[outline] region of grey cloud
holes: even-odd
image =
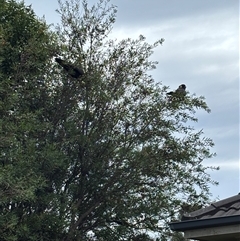
[[[147,0],[149,1],[141,0],[136,1],[132,0],[113,0],[112,3],[118,6],[118,25],[148,25],[157,21],[168,20],[174,18],[174,19],[181,18],[188,16],[205,15],[222,10],[222,9],[230,11],[237,11],[238,5],[238,1],[218,0],[209,1],[205,0],[202,1],[182,0],[183,1],[175,0],[168,1],[164,0]]]

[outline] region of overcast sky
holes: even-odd
[[[212,112],[208,114],[204,112],[196,113],[199,120],[195,128],[203,128],[205,135],[213,139],[215,143],[213,151],[218,154],[215,158],[206,160],[206,165],[220,166],[220,171],[211,172],[212,178],[221,184],[216,187],[211,186],[212,197],[223,199],[235,195],[240,191],[239,154],[239,39],[239,0],[139,0],[112,0],[111,3],[118,6],[117,20],[112,35],[120,40],[127,37],[136,38],[142,33],[147,39],[148,43],[152,43],[161,38],[165,39],[163,46],[157,47],[152,59],[159,61],[158,67],[152,74],[156,81],[160,81],[174,90],[180,84],[185,83],[189,92],[204,96]],[[57,0],[24,0],[27,5],[32,4],[33,9],[39,17],[45,16],[47,23],[55,23],[59,22],[59,16],[55,11],[58,7]],[[89,0],[89,5],[97,1]]]

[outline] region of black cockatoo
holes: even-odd
[[[171,91],[167,93],[167,95],[176,96],[185,96],[186,94],[186,85],[184,84],[182,84],[178,87],[179,88],[174,91]]]
[[[74,78],[78,78],[84,74],[83,70],[81,68],[77,67],[70,63],[66,62],[67,61],[60,59],[62,58],[55,58],[55,61],[65,69],[70,76]]]

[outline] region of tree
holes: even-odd
[[[109,5],[109,1],[101,0],[90,8],[85,0],[59,1],[59,11],[62,21],[54,33],[50,32],[45,23],[37,19],[31,9],[14,2],[1,0],[5,5],[0,15],[11,20],[1,22],[2,40],[1,44],[8,44],[1,54],[1,101],[2,123],[1,138],[5,138],[0,147],[2,164],[0,190],[7,198],[0,198],[0,204],[3,210],[0,220],[1,237],[6,240],[151,240],[149,232],[153,232],[163,241],[169,236],[167,222],[176,217],[183,203],[195,204],[207,202],[210,196],[209,185],[214,182],[206,171],[211,167],[204,167],[202,161],[213,156],[210,149],[213,145],[212,140],[203,136],[203,131],[195,130],[190,121],[197,122],[196,109],[210,111],[203,97],[188,94],[180,100],[176,98],[169,101],[166,97],[167,87],[155,82],[149,72],[156,68],[157,62],[148,60],[155,48],[163,43],[163,38],[150,45],[141,34],[138,39],[110,40],[108,36],[116,19],[116,7]],[[56,55],[68,63],[80,66],[84,74],[74,79],[53,60]],[[24,63],[18,60],[27,53],[28,59]],[[7,57],[10,51],[16,52],[11,61]],[[16,25],[16,19],[23,21],[20,26]],[[14,35],[14,31],[20,32]]]
[[[183,234],[178,232],[179,233],[174,233],[174,234],[171,239],[171,241],[186,241],[190,239],[185,239]]]
[[[44,207],[49,199],[51,186],[47,178],[48,173],[43,171],[44,165],[41,155],[47,152],[47,148],[52,149],[52,144],[46,145],[44,137],[48,124],[46,120],[47,116],[49,96],[49,89],[47,81],[51,58],[56,51],[54,41],[54,34],[49,32],[48,27],[44,21],[38,20],[30,7],[25,7],[23,3],[17,3],[11,0],[10,1],[0,0],[0,113],[0,161],[1,165],[0,172],[0,205],[1,209],[0,222],[0,232],[1,240],[41,240],[35,237],[34,232],[42,225],[47,225],[41,223],[44,218],[45,222],[49,214],[43,214]]]

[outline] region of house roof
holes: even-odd
[[[240,192],[239,194],[220,201],[213,203],[209,206],[205,208],[197,210],[193,212],[189,213],[183,215],[182,220],[187,220],[204,219],[233,216],[236,215],[240,215]]]
[[[217,202],[213,203],[209,206],[183,215],[181,221],[182,222],[176,222],[170,223],[170,227],[172,230],[181,231],[200,228],[206,227],[221,226],[227,225],[240,224],[240,192],[239,194]]]

